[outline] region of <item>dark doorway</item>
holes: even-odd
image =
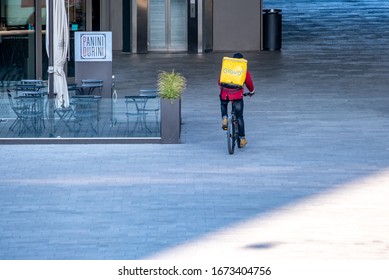
[[[92,31],[100,31],[100,0],[92,0]]]

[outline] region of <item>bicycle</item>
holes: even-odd
[[[228,151],[230,155],[234,154],[236,144],[239,148],[241,148],[240,144],[239,131],[238,120],[236,116],[235,111],[234,100],[230,100],[231,105],[230,106],[231,110],[228,118],[227,131],[227,141]],[[250,96],[250,93],[244,93],[243,96]]]

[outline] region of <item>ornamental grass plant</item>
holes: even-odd
[[[158,84],[159,96],[163,99],[169,99],[172,104],[174,100],[180,98],[182,94],[186,87],[186,78],[181,74],[172,70],[171,72],[163,71],[159,73],[158,78]]]

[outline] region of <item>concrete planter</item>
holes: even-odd
[[[162,99],[162,97],[160,101],[161,103],[161,120],[160,125],[161,123],[161,143],[166,144],[176,144],[180,143],[181,123],[181,99],[176,99],[172,101],[167,99]]]

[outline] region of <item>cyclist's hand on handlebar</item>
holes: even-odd
[[[249,96],[250,97],[254,95],[255,93],[255,91],[251,91],[253,92],[246,92],[242,94],[245,96]]]

